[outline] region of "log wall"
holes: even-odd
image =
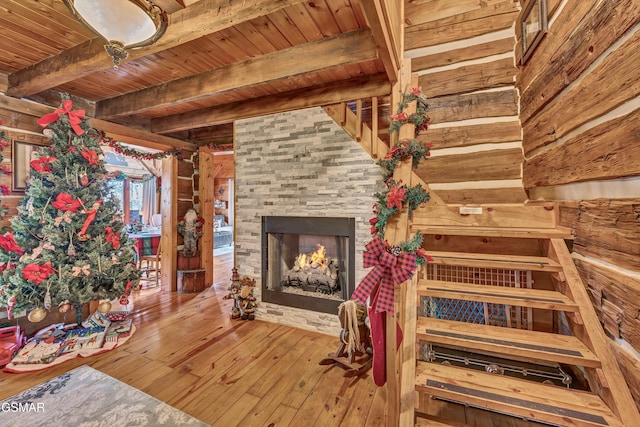
[[[574,259],[604,328],[609,336],[636,401],[640,408],[640,296],[640,150],[640,15],[640,3],[635,0],[602,1],[592,0],[568,0],[564,2],[550,2],[548,31],[526,63],[520,66],[516,84],[521,96],[520,118],[523,126],[523,147],[524,151],[523,182],[531,200],[557,200],[562,203],[561,224],[575,229],[573,248]],[[516,24],[517,60],[521,59],[520,26]],[[525,9],[530,0],[522,2]]]
[[[522,131],[518,116],[519,95],[515,88],[516,67],[514,55],[515,39],[514,24],[519,12],[518,2],[511,0],[476,1],[466,0],[447,1],[435,0],[418,0],[405,3],[405,56],[412,59],[412,71],[419,74],[419,84],[429,100],[432,127],[418,138],[433,144],[430,160],[422,164],[417,174],[447,203],[482,203],[519,202],[527,200],[522,183],[521,167],[523,160],[521,141]]]

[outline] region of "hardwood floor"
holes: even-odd
[[[4,399],[83,364],[89,365],[194,416],[208,424],[225,427],[230,426],[360,426],[373,427],[386,425],[384,413],[385,388],[375,387],[368,372],[360,378],[344,378],[342,368],[321,366],[317,363],[329,353],[335,351],[339,343],[338,338],[257,320],[251,321],[231,320],[229,316],[232,301],[225,299],[233,262],[233,253],[215,257],[215,277],[213,286],[198,294],[163,293],[153,288],[135,293],[133,316],[137,331],[125,345],[110,352],[89,358],[73,360],[39,372],[20,374],[0,373],[0,400]],[[499,421],[500,416],[433,400],[434,411],[474,426],[534,426],[521,420],[509,418]]]

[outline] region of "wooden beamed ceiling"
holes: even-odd
[[[170,23],[165,35],[152,46],[129,51],[129,57],[115,71],[101,40],[75,20],[62,1],[0,0],[0,90],[17,102],[3,101],[0,108],[18,108],[20,115],[30,114],[24,100],[34,101],[47,108],[58,107],[60,91],[70,94],[76,107],[85,109],[96,127],[140,145],[159,147],[179,147],[195,150],[199,144],[220,141],[228,132],[217,132],[215,127],[242,118],[389,94],[397,72],[397,45],[385,17],[397,15],[397,11],[386,11],[388,0],[255,0],[250,2],[235,0],[163,0],[156,2],[168,10]]]

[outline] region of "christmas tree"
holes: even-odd
[[[18,215],[10,219],[12,230],[0,236],[0,307],[6,307],[10,320],[13,311],[30,310],[29,319],[36,322],[46,315],[46,310],[57,309],[63,312],[75,305],[78,324],[82,319],[82,304],[95,300],[120,298],[121,303],[126,304],[132,288],[137,285],[139,274],[135,266],[135,250],[126,233],[118,203],[109,190],[98,132],[90,127],[82,110],[72,110],[72,102],[64,96],[60,108],[38,120],[52,144],[30,162],[31,172],[25,196],[18,207]]]

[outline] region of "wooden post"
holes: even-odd
[[[162,218],[161,235],[161,264],[162,262],[161,276],[162,292],[177,292],[177,190],[178,186],[177,181],[178,171],[177,158],[170,156],[162,159],[162,185],[161,214]]]
[[[387,426],[396,426],[413,425],[415,366],[415,340],[416,314],[411,312],[416,310],[415,301],[415,283],[412,279],[402,284],[395,284],[395,315],[386,318],[387,408]],[[399,213],[389,219],[385,232],[385,238],[391,245],[407,240],[409,236],[409,225],[408,208],[404,207]],[[411,67],[410,58],[402,61],[399,84],[395,85],[392,94],[392,105],[398,105],[404,92],[411,89],[412,85],[417,85],[418,76],[410,74]],[[412,159],[407,159],[400,162],[394,171],[393,179],[397,182],[401,181],[408,186],[412,186]],[[397,140],[410,139],[414,137],[414,125],[409,123],[401,127]],[[403,341],[400,347],[396,350],[396,322],[403,331]],[[416,108],[415,102],[410,104],[406,111],[408,115],[415,112]],[[403,82],[408,82],[406,87]]]
[[[126,178],[123,182],[123,194],[122,192],[123,200],[123,220],[125,224],[130,224],[131,220],[130,213],[130,180]]]
[[[378,107],[378,97],[375,96],[371,98],[371,124],[371,155],[374,159],[378,159],[378,142],[379,120],[378,116],[379,112]]]
[[[200,240],[201,267],[205,269],[205,286],[211,286],[213,283],[214,267],[213,257],[214,237],[214,226],[213,222],[214,214],[214,184],[215,172],[214,157],[210,149],[206,147],[200,147],[199,152],[199,190],[200,210],[199,215],[204,219],[203,234]]]
[[[356,136],[355,138],[358,143],[362,140],[362,130],[363,125],[362,120],[362,101],[363,100],[359,99],[356,102],[356,128],[355,132]]]

